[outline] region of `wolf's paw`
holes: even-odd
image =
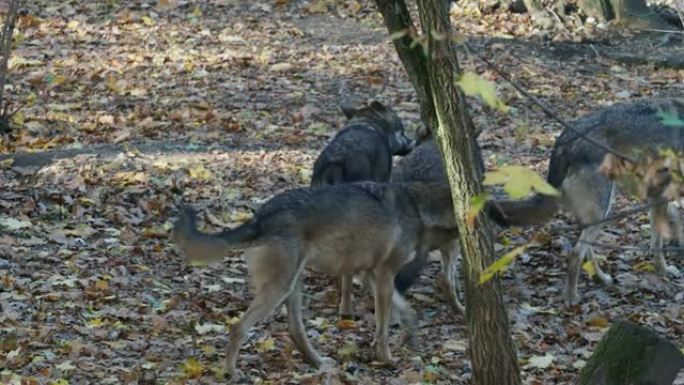
[[[224,380],[229,384],[237,384],[250,383],[249,379],[245,374],[245,373],[238,369],[236,369],[231,372],[224,372]]]
[[[681,273],[678,268],[672,265],[668,265],[666,269],[667,275],[677,278],[681,276]]]
[[[596,278],[602,282],[605,286],[611,286],[614,284],[614,280],[611,275],[606,273],[602,271],[596,271]]]
[[[337,362],[333,359],[329,357],[321,357],[321,361],[319,365],[319,369],[322,371],[328,371],[332,370],[337,367]]]

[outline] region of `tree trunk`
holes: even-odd
[[[456,220],[460,230],[461,251],[464,258],[466,303],[466,317],[470,342],[470,353],[473,369],[473,385],[521,385],[521,380],[505,307],[503,301],[499,279],[495,278],[483,285],[479,285],[480,274],[494,259],[493,232],[489,219],[481,213],[473,229],[469,227],[466,220],[472,198],[482,192],[480,164],[481,159],[473,126],[467,111],[464,97],[455,84],[456,77],[460,72],[451,38],[451,29],[446,0],[418,0],[419,12],[428,47],[427,70],[438,124],[436,132],[452,191]]]
[[[660,337],[651,330],[626,321],[620,321],[612,326],[597,346],[595,351],[580,374],[579,385],[671,385],[684,366],[684,355],[670,342]]]
[[[393,42],[396,50],[408,74],[410,80],[417,94],[421,110],[421,118],[431,134],[437,124],[427,70],[427,60],[420,44],[411,45],[418,34],[404,0],[375,0],[378,9],[381,13],[390,35],[394,35],[401,32],[405,34],[400,38],[396,38]]]

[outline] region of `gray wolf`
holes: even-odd
[[[452,237],[455,227],[449,186],[438,183],[385,184],[366,182],[359,183],[294,189],[278,194],[259,208],[251,219],[239,227],[214,234],[207,234],[197,230],[194,212],[189,208],[182,209],[171,233],[172,242],[191,260],[208,262],[218,260],[230,249],[244,249],[249,275],[255,287],[254,299],[237,324],[232,325],[225,364],[226,375],[233,377],[237,375],[236,364],[239,348],[246,340],[248,330],[258,321],[270,315],[282,303],[286,303],[289,320],[289,331],[296,346],[308,362],[318,366],[329,360],[320,357],[307,340],[302,319],[301,272],[308,266],[320,272],[335,275],[367,273],[373,283],[375,295],[376,343],[376,357],[380,362],[392,363],[388,340],[390,314],[393,305],[397,309],[404,325],[411,331],[415,322],[415,314],[393,287],[393,280],[401,266],[410,260],[414,250],[423,250]]]
[[[338,184],[365,181],[387,182],[390,178],[393,155],[405,155],[413,149],[416,143],[404,134],[404,127],[401,120],[392,109],[374,100],[370,105],[359,109],[343,104],[339,106],[348,120],[342,129],[324,149],[314,163],[311,186]]]
[[[314,163],[311,185],[316,186],[365,181],[384,182],[389,181],[392,167],[392,155],[405,155],[413,149],[416,143],[405,135],[403,123],[396,113],[390,108],[377,101],[372,101],[367,107],[357,108],[342,102],[339,107],[348,119],[343,128],[323,150]],[[352,318],[352,276],[342,275],[340,283],[341,300],[339,310],[340,318]]]
[[[617,184],[599,171],[606,155],[606,150],[588,141],[570,129],[564,129],[556,140],[551,157],[546,181],[561,192],[559,197],[539,194],[522,201],[492,201],[487,205],[488,214],[500,225],[518,225],[542,223],[547,221],[560,209],[567,210],[575,216],[581,225],[591,225],[581,231],[578,242],[568,257],[565,297],[567,302],[574,303],[577,297],[577,285],[582,263],[587,258],[592,262],[598,278],[606,284],[614,282],[610,275],[602,271],[595,258],[591,243],[595,242],[600,232],[600,224],[592,224],[608,217]],[[663,99],[659,100],[641,100],[630,103],[617,104],[593,112],[574,121],[571,125],[590,138],[623,154],[632,154],[641,151],[651,151],[668,148],[680,151],[684,149],[684,131],[679,127],[664,124],[659,115],[661,111],[673,111],[684,117],[684,101],[680,99]],[[677,269],[666,264],[663,251],[663,237],[655,229],[655,224],[664,221],[679,222],[679,215],[664,205],[657,205],[651,208],[651,252],[658,274],[665,275],[669,273],[678,274]],[[650,191],[648,201],[659,199],[659,191]]]
[[[429,252],[438,248],[442,257],[442,264],[443,282],[449,303],[456,311],[464,313],[465,309],[459,298],[458,282],[459,272],[456,262],[456,258],[460,253],[459,248],[458,231],[453,231],[453,237],[440,244],[433,244],[433,249],[417,251],[415,258],[401,268],[395,279],[395,286],[401,294],[405,293],[412,284],[416,281],[427,262]],[[409,154],[401,159],[395,167],[391,179],[392,183],[425,182],[440,182],[444,184],[449,184],[437,144],[432,137],[428,136]]]
[[[437,144],[429,132],[420,133],[416,136],[420,136],[420,144],[409,154],[401,159],[394,168],[391,179],[392,183],[426,182],[424,183],[434,182],[449,183],[444,168],[443,161]],[[458,284],[459,272],[456,262],[456,258],[460,254],[459,247],[458,232],[453,232],[454,237],[441,244],[434,244],[432,250],[439,250],[442,257],[442,280],[449,303],[456,311],[464,313],[465,309],[459,298]],[[403,267],[395,279],[395,286],[402,295],[418,278],[428,259],[428,252],[417,252],[414,259]],[[479,160],[480,173],[484,172],[485,166],[480,155]]]

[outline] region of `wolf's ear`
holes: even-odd
[[[355,116],[358,111],[350,102],[346,101],[342,101],[338,103],[338,106],[343,113],[347,119],[351,119],[354,115]]]
[[[381,103],[377,101],[372,101],[370,105],[370,107],[374,112],[381,113],[386,113],[388,110],[388,108]]]

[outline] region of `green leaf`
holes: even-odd
[[[391,34],[390,36],[390,40],[392,40],[392,41],[400,39],[407,35],[407,29],[403,29],[403,30],[398,31]]]
[[[659,107],[656,115],[661,121],[664,125],[668,126],[677,127],[684,127],[684,120],[680,117],[678,112],[676,109],[672,108],[665,110]]]
[[[480,212],[484,207],[489,196],[486,192],[482,192],[484,193],[479,194],[473,198],[470,204],[470,208],[469,208],[466,220],[468,227],[472,229],[474,225],[475,220]]]
[[[504,185],[504,189],[512,198],[517,199],[523,198],[529,195],[533,190],[541,194],[559,196],[559,192],[545,181],[541,176],[534,171],[521,166],[515,166],[507,165],[501,167],[497,170],[486,172],[483,184],[488,186],[495,185]]]
[[[500,273],[505,271],[512,262],[528,248],[532,244],[527,244],[515,248],[507,253],[501,257],[496,261],[489,266],[480,274],[479,283],[481,285],[485,283],[491,279],[495,274]]]
[[[495,85],[494,83],[481,77],[475,73],[471,72],[465,72],[456,83],[463,91],[466,95],[473,96],[480,96],[486,104],[503,112],[507,112],[509,108],[502,100],[497,97]]]

